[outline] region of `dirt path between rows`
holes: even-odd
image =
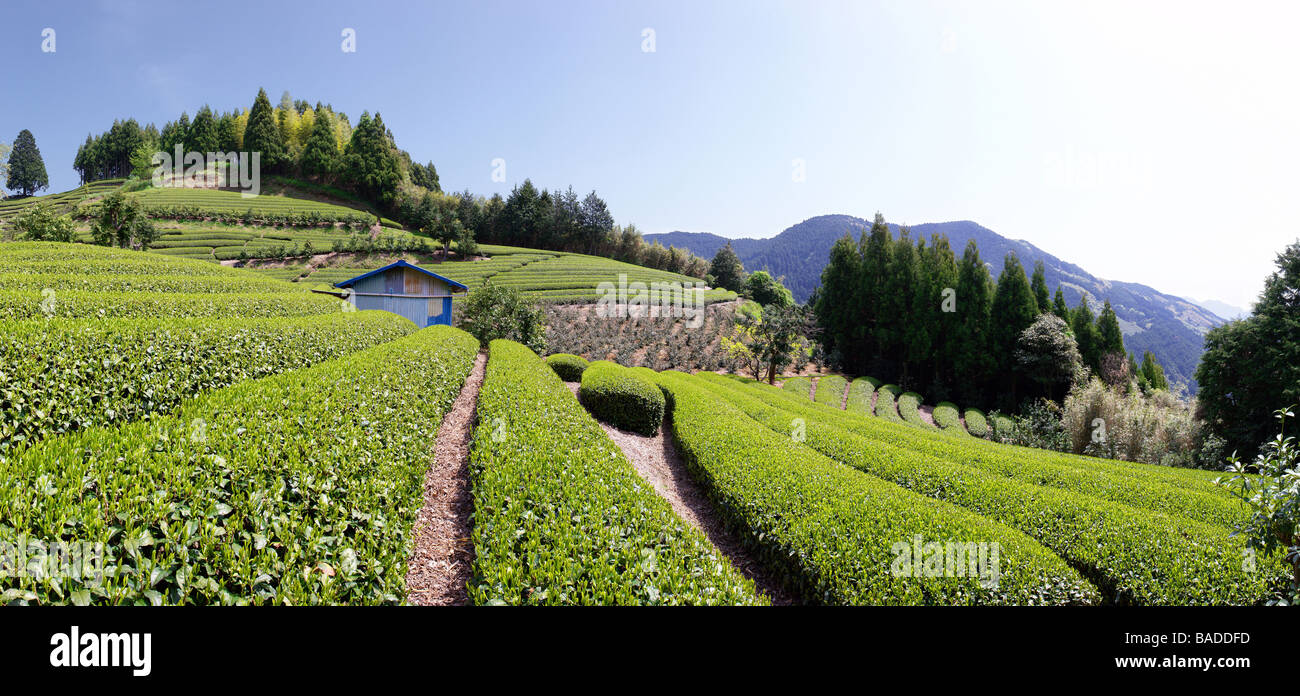
[[[786,590],[781,584],[745,547],[738,536],[727,528],[723,520],[716,512],[704,489],[695,482],[667,430],[670,426],[666,418],[657,436],[649,437],[620,430],[604,423],[599,424],[631,462],[639,475],[670,503],[675,513],[689,524],[700,530],[731,563],[740,572],[755,583],[759,591],[769,598],[773,605],[784,606],[798,604],[797,598]],[[576,394],[580,383],[568,381],[567,386]]]
[[[852,380],[846,380],[846,382],[840,406],[841,410],[847,410],[847,401],[852,384]]]
[[[467,588],[474,557],[470,534],[472,503],[468,470],[468,460],[478,396],[484,379],[487,354],[480,352],[460,393],[441,423],[435,444],[435,461],[426,473],[424,481],[424,501],[414,526],[415,542],[406,577],[407,596],[411,604],[429,606],[464,605],[469,603]]]
[[[938,427],[933,418],[933,406],[923,405],[918,405],[918,412],[923,420],[932,426]]]

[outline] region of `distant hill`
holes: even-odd
[[[1225,320],[1230,321],[1249,316],[1252,313],[1248,310],[1216,300],[1209,299],[1200,301],[1189,298],[1189,301],[1199,305],[1209,310],[1218,316]]]
[[[1022,240],[1010,240],[970,220],[909,226],[913,239],[935,233],[946,235],[959,259],[968,239],[974,239],[994,278],[1000,273],[1005,255],[1014,250],[1029,274],[1038,260],[1043,261],[1048,284],[1053,293],[1059,283],[1071,308],[1077,305],[1085,293],[1096,312],[1105,300],[1110,300],[1120,321],[1127,348],[1140,358],[1144,350],[1150,350],[1165,368],[1171,383],[1180,382],[1195,394],[1194,372],[1202,353],[1204,333],[1226,321],[1205,306],[1139,284],[1099,279],[1078,266],[1060,259]],[[826,215],[811,218],[795,225],[770,239],[729,239],[709,233],[676,232],[645,235],[646,241],[682,247],[709,259],[729,240],[748,271],[765,269],[781,277],[799,302],[806,301],[819,282],[833,242],[849,231],[856,240],[871,222],[849,215]],[[889,225],[897,238],[899,226]]]

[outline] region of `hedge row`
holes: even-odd
[[[160,317],[195,318],[260,318],[306,316],[343,312],[340,300],[326,295],[306,292],[296,293],[216,293],[100,292],[80,290],[64,290],[47,293],[42,290],[0,290],[0,321],[42,318],[152,318]]]
[[[935,423],[946,433],[961,435],[969,435],[962,423],[959,409],[955,404],[945,401],[936,405],[932,413]]]
[[[584,370],[588,367],[589,361],[580,356],[566,353],[552,354],[546,358],[546,363],[552,368],[562,381],[569,382],[575,382],[580,381]]]
[[[955,441],[950,438],[936,438],[916,430],[851,416],[803,403],[773,389],[750,386],[755,395],[770,405],[820,418],[858,434],[900,448],[950,460],[1026,483],[1058,488],[1141,509],[1170,514],[1231,528],[1245,516],[1245,509],[1238,500],[1220,488],[1202,480],[1178,476],[1180,470],[1151,465],[1134,468],[1109,460],[1076,457],[1036,448],[1013,447],[974,439]]]
[[[470,456],[475,522],[472,534],[476,555],[469,592],[477,604],[588,604],[613,605],[658,604],[762,604],[751,583],[742,577],[699,532],[676,516],[667,502],[645,483],[595,420],[586,413],[559,378],[530,349],[512,342],[497,339],[490,344],[490,358],[478,405],[478,423]]]
[[[808,399],[812,389],[812,383],[810,379],[806,377],[793,377],[782,381],[781,389],[798,395]]]
[[[880,385],[880,381],[870,377],[860,377],[853,380],[849,388],[846,406],[846,410],[867,415],[872,415],[872,404],[873,394]]]
[[[848,383],[844,377],[837,375],[828,375],[818,379],[815,390],[814,401],[839,408],[843,405],[845,393]]]
[[[199,392],[307,366],[413,333],[416,327],[403,317],[385,312],[373,311],[295,318],[257,319],[179,319],[35,320],[0,322],[0,453],[48,436],[96,425],[114,424],[168,411]]]
[[[877,400],[875,410],[875,416],[891,422],[900,423],[904,422],[897,409],[896,400],[902,391],[897,385],[889,384],[877,388]]]
[[[841,465],[790,438],[792,420],[787,418],[780,432],[769,430],[714,393],[715,388],[699,378],[672,371],[660,374],[660,383],[671,395],[674,438],[695,478],[706,487],[716,506],[764,561],[808,602],[830,604],[1038,604],[1093,603],[1099,599],[1095,589],[1064,562],[1025,535],[950,504],[925,497]],[[970,576],[915,577],[900,571],[897,545],[910,546],[918,535],[927,543],[998,543],[1000,581],[993,588]]]
[[[763,400],[753,387],[711,379],[716,395],[777,432],[785,430],[793,417],[804,418],[807,445],[835,460],[932,497],[952,503],[1025,532],[1064,558],[1102,589],[1109,601],[1124,604],[1259,604],[1271,598],[1286,581],[1286,571],[1279,559],[1260,562],[1259,573],[1244,568],[1245,544],[1225,527],[1100,499],[1087,494],[1008,478],[1004,474],[861,435],[846,424],[851,419],[870,428],[885,429],[888,425],[810,404],[806,406],[773,391]],[[1031,478],[1041,473],[1029,463],[1018,462]],[[946,444],[961,444],[952,439],[921,435]]]
[[[928,430],[936,430],[935,426],[925,420],[919,411],[922,400],[922,396],[915,392],[905,392],[898,397],[897,406],[900,417],[908,424]]]
[[[987,438],[990,433],[988,422],[983,412],[977,409],[969,408],[964,411],[964,417],[966,428],[970,435],[981,438]]]
[[[663,420],[665,409],[665,397],[657,385],[642,373],[638,373],[611,361],[593,361],[582,374],[578,395],[583,405],[597,419],[620,429],[650,436],[657,434]]]
[[[90,275],[67,273],[40,274],[12,272],[0,274],[0,290],[77,290],[93,292],[155,292],[178,293],[266,293],[270,292],[301,293],[303,288],[282,281],[242,273],[237,276],[197,276],[162,273],[142,275]],[[154,258],[171,262],[200,263],[204,262],[150,254]]]
[[[413,522],[422,500],[423,475],[433,458],[435,435],[477,354],[477,341],[461,331],[440,326],[313,367],[218,390],[188,403],[172,415],[115,428],[101,427],[46,441],[0,464],[0,539],[104,544],[103,582],[88,578],[52,580],[25,574],[0,576],[3,602],[95,604],[366,604],[402,602]]]

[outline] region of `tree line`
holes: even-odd
[[[832,246],[819,286],[809,301],[821,331],[820,338],[829,362],[852,374],[870,375],[925,394],[929,401],[953,400],[964,405],[1014,409],[1027,397],[1061,398],[1068,387],[1082,377],[1071,363],[1113,384],[1125,384],[1142,370],[1125,350],[1118,320],[1108,301],[1096,316],[1085,297],[1076,308],[1067,307],[1061,288],[1050,294],[1041,262],[1029,277],[1014,252],[1009,253],[995,282],[972,239],[959,260],[942,234],[913,240],[905,227],[896,240],[879,213],[870,230],[857,241],[847,233]],[[1148,353],[1143,360],[1150,382],[1155,381],[1158,365]]]

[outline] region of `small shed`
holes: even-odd
[[[347,300],[359,310],[382,310],[401,315],[413,321],[418,326],[451,325],[453,295],[468,291],[465,285],[399,259],[394,263],[335,284],[335,288],[352,290],[345,294]]]

